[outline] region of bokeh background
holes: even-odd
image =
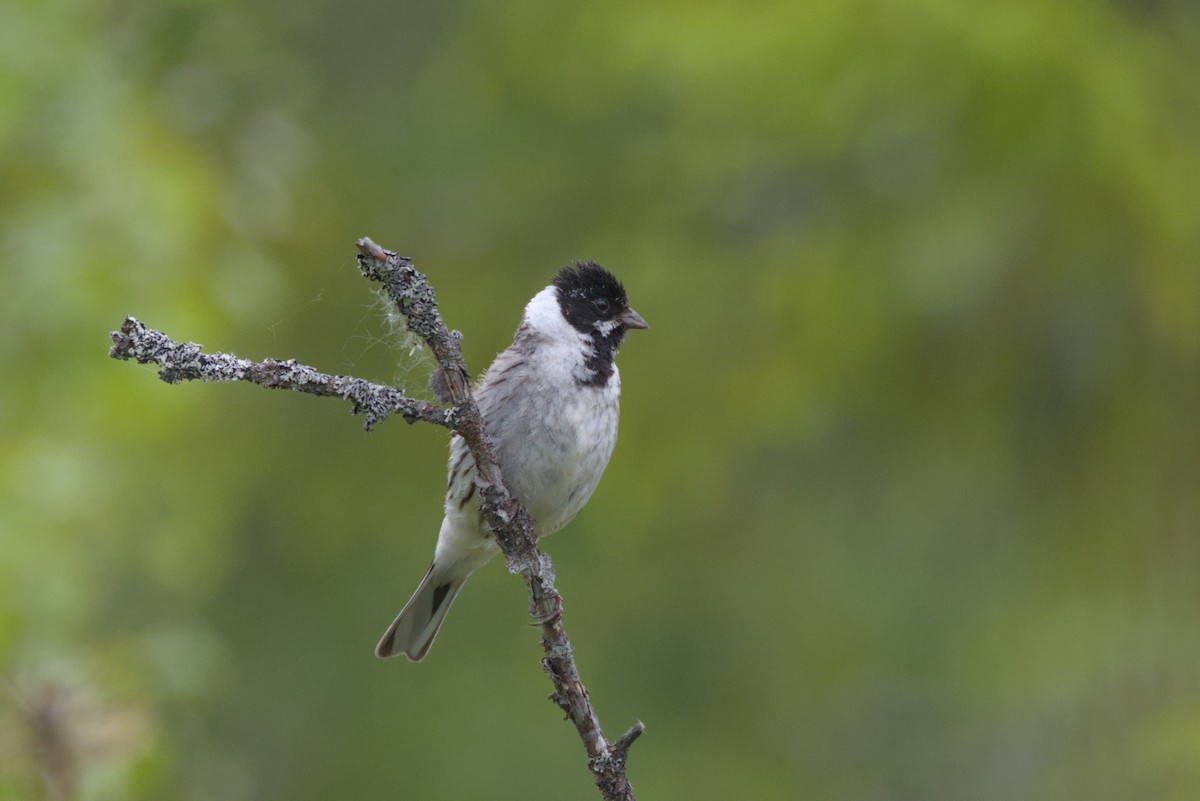
[[[8,0],[0,13],[0,797],[18,799],[507,799],[595,797],[576,736],[550,703],[521,583],[496,564],[473,579],[426,663],[375,660],[372,646],[426,568],[441,515],[446,433],[393,420],[366,435],[343,403],[240,385],[163,385],[151,369],[107,359],[108,334],[126,314],[209,349],[285,358],[422,391],[429,363],[406,342],[354,265],[354,240],[363,234],[412,257],[430,277],[476,371],[509,342],[523,303],[571,258],[595,258],[619,274],[652,330],[632,334],[619,360],[625,384],[621,440],[600,491],[568,531],[550,540],[584,677],[611,736],[645,720],[629,771],[641,799],[1004,800],[1200,798],[1200,9],[1192,0],[684,2],[490,3]]]

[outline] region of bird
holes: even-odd
[[[650,327],[630,306],[623,285],[612,273],[593,261],[577,261],[560,269],[551,282],[528,302],[510,347],[501,352],[477,382],[473,393],[496,453],[506,485],[534,520],[534,534],[539,539],[560,530],[574,519],[595,491],[615,447],[619,412],[620,376],[614,360],[628,330]],[[457,433],[451,439],[444,513],[432,562],[414,593],[378,642],[375,655],[385,658],[403,653],[411,662],[424,659],[451,606],[467,579],[500,551],[480,511],[475,482],[477,469],[464,440]]]

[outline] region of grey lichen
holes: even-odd
[[[265,359],[261,362],[246,360],[229,353],[207,353],[196,343],[177,343],[161,332],[147,327],[135,318],[127,317],[119,330],[110,333],[113,344],[109,351],[112,358],[159,365],[159,376],[163,381],[173,384],[191,380],[214,381],[245,381],[269,388],[288,389],[328,397],[340,397],[351,402],[351,413],[364,415],[364,429],[369,431],[392,414],[399,414],[409,423],[423,420],[451,428],[452,418],[448,410],[427,402],[410,398],[395,388],[344,375],[329,375],[294,360]]]

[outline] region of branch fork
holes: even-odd
[[[551,558],[537,549],[533,520],[505,485],[495,452],[470,389],[469,373],[462,356],[460,332],[448,330],[439,312],[433,288],[408,258],[382,248],[367,237],[357,241],[359,270],[366,279],[381,283],[406,320],[407,328],[424,339],[439,365],[431,382],[436,396],[451,406],[447,408],[409,397],[398,389],[343,375],[329,375],[292,360],[267,359],[256,363],[228,353],[205,353],[197,343],[180,343],[128,316],[118,331],[112,332],[111,358],[158,365],[160,379],[173,384],[193,380],[216,381],[246,381],[270,388],[286,389],[349,400],[353,414],[362,414],[366,431],[395,413],[411,424],[419,420],[446,427],[462,437],[475,460],[481,510],[503,553],[508,571],[522,575],[530,595],[530,612],[542,630],[543,667],[555,687],[549,697],[574,725],[587,753],[589,768],[605,801],[634,801],[633,790],[624,774],[629,748],[646,729],[640,720],[614,743],[605,738],[577,669],[571,643],[562,624],[562,598],[554,584],[555,574]]]

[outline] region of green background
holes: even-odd
[[[550,702],[521,583],[494,563],[470,582],[426,663],[375,660],[371,647],[425,570],[436,534],[445,479],[446,432],[393,419],[367,435],[344,403],[241,385],[163,385],[152,369],[108,360],[108,333],[129,313],[179,339],[257,359],[271,355],[422,391],[429,362],[406,343],[354,265],[354,239],[365,235],[412,258],[430,277],[476,371],[509,342],[523,304],[569,259],[594,258],[618,273],[652,330],[632,333],[620,357],[624,390],[621,438],[604,482],[577,521],[550,541],[582,672],[610,737],[645,720],[629,771],[641,799],[1001,800],[1196,799],[1200,790],[1200,12],[1193,0],[1126,0],[492,3],[9,0],[0,16],[0,798],[49,798],[40,769],[71,799],[595,799],[577,737]]]

